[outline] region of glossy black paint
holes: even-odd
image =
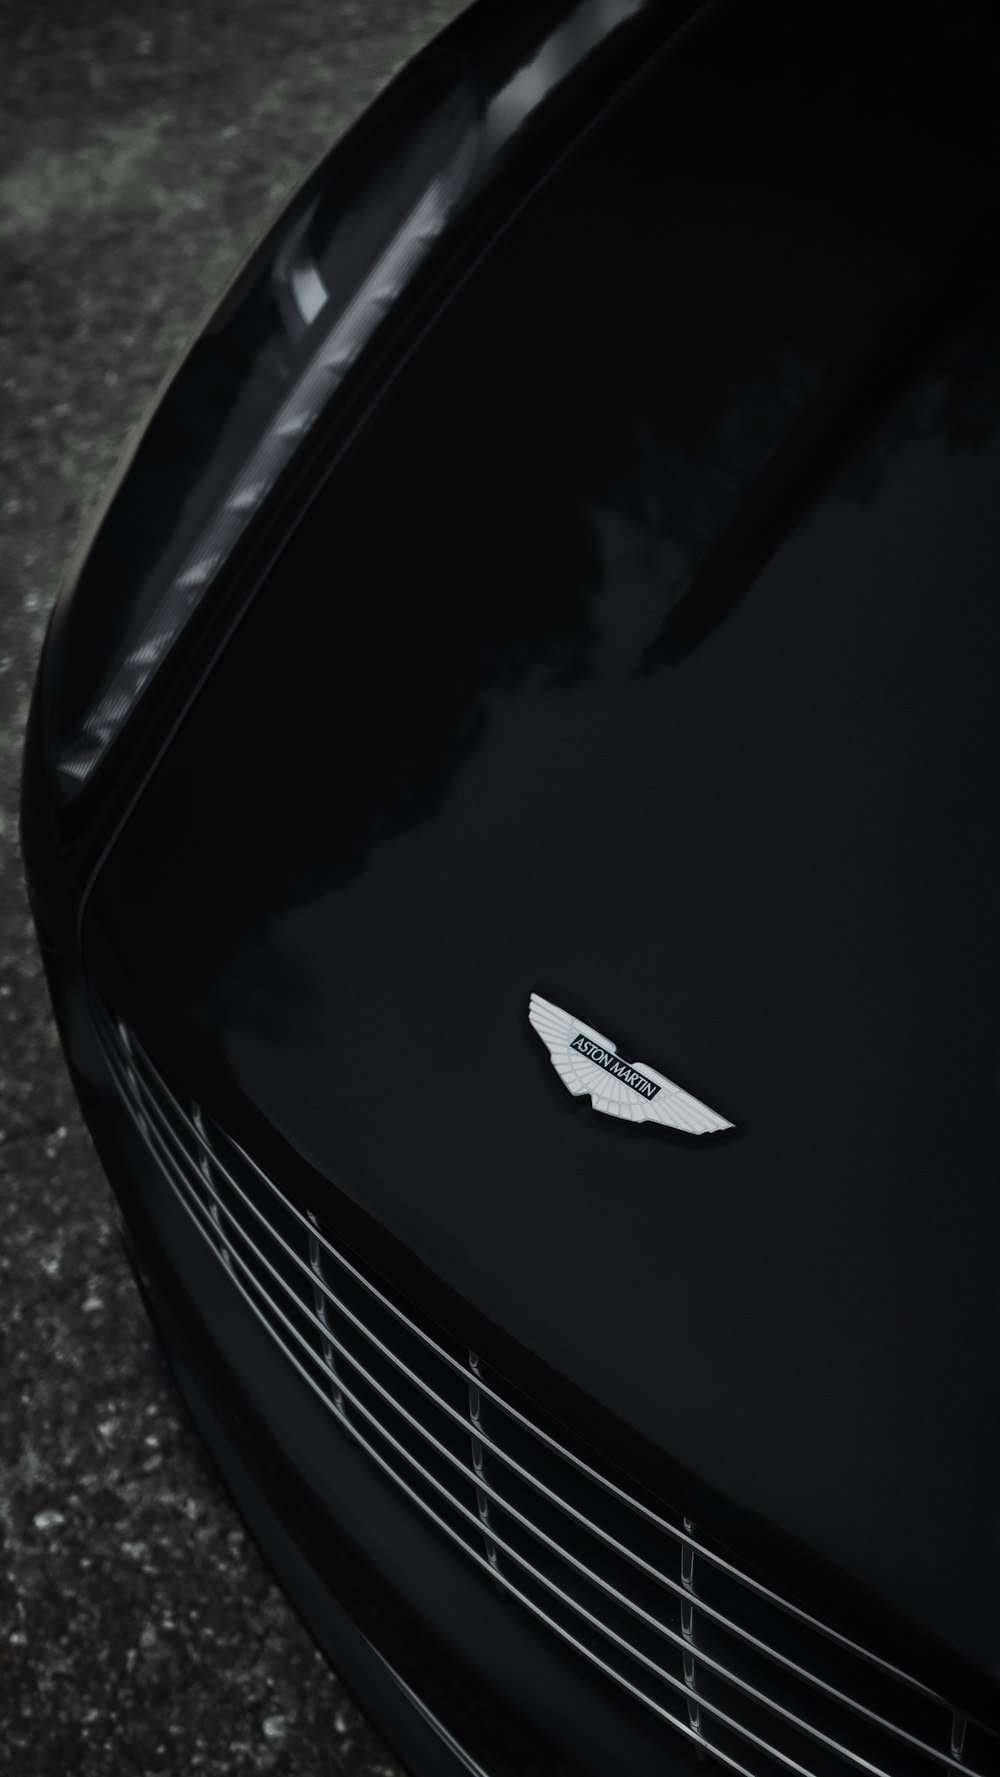
[[[37,757],[39,794],[24,797],[25,842],[47,880],[50,912],[85,901],[109,826],[138,793],[185,701],[204,674],[311,490],[465,271],[571,143],[696,9],[693,0],[549,0],[511,18],[503,0],[481,0],[411,64],[319,165],[249,259],[129,447],[53,610],[26,758],[29,790]],[[428,110],[449,91],[465,115],[464,133],[472,156],[447,225],[319,421],[215,577],[211,596],[194,613],[111,751],[110,765],[68,804],[55,767],[63,744],[99,691],[109,662],[135,637],[136,614],[181,565],[211,509],[205,490],[218,500],[297,359],[298,328],[289,316],[291,271],[307,238],[329,283],[335,314],[391,225],[401,141],[420,133],[420,100]]]
[[[133,757],[105,779],[76,840],[43,788],[38,715],[27,767],[26,843],[42,923],[64,948],[83,905],[83,964],[191,1092],[414,1295],[636,1475],[883,1646],[993,1719],[1000,1666],[1000,1447],[992,1395],[998,1332],[996,1142],[1000,952],[995,914],[1000,416],[997,340],[995,14],[970,4],[880,35],[869,18],[715,6],[684,30],[524,204],[530,177],[473,213],[448,275],[413,302],[340,427],[331,426],[138,723]],[[621,1129],[567,1098],[525,1021],[532,987],[568,1006],[735,1119],[736,1134],[709,1145]],[[510,25],[474,8],[462,47],[489,67]],[[677,16],[652,7],[619,28],[639,58]],[[559,120],[567,144],[581,121],[569,98]]]

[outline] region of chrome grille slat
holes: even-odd
[[[722,1574],[805,1627],[933,1703],[946,1703],[940,1694],[775,1593],[655,1513],[559,1443],[485,1382],[480,1382],[480,1393],[567,1463],[659,1531],[687,1547]],[[464,1366],[409,1317],[320,1232],[318,1236],[325,1252],[411,1334],[445,1364],[464,1377]],[[580,1517],[571,1504],[559,1501],[560,1505],[589,1530],[668,1589],[679,1591],[679,1584],[657,1572],[597,1526]],[[890,1733],[900,1731],[805,1669],[773,1653],[791,1672],[860,1712]],[[227,1137],[228,1145],[304,1227],[310,1225],[307,1215],[281,1194],[248,1154]],[[144,1063],[180,1118],[187,1119],[186,1112],[146,1056]],[[764,1646],[725,1616],[702,1604],[719,1624],[756,1646]],[[261,1212],[248,1200],[230,1171],[223,1168],[228,1183],[238,1191],[256,1216]],[[915,1738],[911,1741],[916,1749],[931,1751]],[[527,1477],[541,1492],[548,1492],[539,1481]]]
[[[494,1530],[488,1530],[480,1507],[477,1526],[484,1531],[488,1562],[502,1591],[505,1585],[497,1555],[501,1552],[605,1637],[672,1689],[693,1692],[696,1679],[687,1662],[697,1663],[739,1692],[759,1703],[761,1697],[743,1678],[703,1652],[694,1659],[682,1636],[660,1622],[531,1522],[476,1470],[476,1496],[486,1493],[505,1515],[511,1516],[534,1538],[622,1609],[640,1620],[654,1633],[684,1650],[685,1672],[682,1681],[664,1672],[658,1664],[555,1585]],[[316,1327],[325,1346],[331,1344],[342,1359],[449,1464],[464,1473],[462,1461],[419,1423],[326,1329],[323,1323],[305,1306],[238,1223],[233,1223],[237,1233],[280,1288],[286,1291]],[[358,1397],[338,1370],[325,1363],[334,1378],[334,1399],[346,1424],[357,1429],[346,1402],[405,1459],[419,1468],[413,1456]],[[814,1725],[772,1701],[767,1706],[791,1728],[872,1777],[880,1777],[880,1767],[817,1729]],[[699,1728],[702,1708],[732,1731],[748,1739],[794,1772],[804,1770],[797,1762],[753,1736],[715,1703],[687,1701],[692,1728]],[[319,1354],[273,1299],[266,1298],[288,1332],[317,1366],[323,1364]],[[231,1267],[234,1262],[262,1295],[263,1286],[224,1232]],[[477,1515],[450,1496],[440,1480],[421,1470],[429,1484],[444,1496],[473,1525]],[[193,1217],[209,1239],[216,1225],[212,1211],[194,1201],[205,1222]],[[186,1181],[175,1174],[175,1161],[167,1177],[189,1209]],[[162,1159],[167,1152],[157,1136],[155,1154]],[[451,1412],[446,1403],[435,1401],[442,1410]]]
[[[480,1393],[551,1452],[652,1527],[694,1553],[721,1574],[799,1624],[932,1703],[951,1708],[941,1694],[775,1592],[678,1528],[584,1461],[519,1410],[494,1387],[481,1380]],[[327,1254],[407,1331],[457,1374],[463,1366],[353,1264],[324,1234],[320,1238]],[[562,1507],[621,1554],[669,1589],[679,1590],[678,1586],[577,1513],[571,1503],[560,1501]],[[282,1193],[239,1145],[227,1137],[228,1144],[267,1189],[279,1195],[292,1214],[304,1222],[304,1213]],[[849,1707],[863,1707],[790,1661],[788,1667],[805,1681],[823,1689]],[[720,1625],[762,1647],[739,1626],[714,1611],[710,1612]],[[152,1069],[162,1090],[169,1096],[179,1115],[185,1115],[164,1080]],[[873,1714],[869,1719],[896,1733],[894,1726]],[[531,1484],[546,1492],[542,1484],[531,1477]],[[923,1743],[914,1739],[913,1746],[929,1751]]]
[[[536,1581],[627,1655],[642,1665],[671,1688],[683,1693],[687,1684],[664,1672],[651,1658],[625,1640],[548,1579],[505,1540],[491,1532],[485,1539],[495,1551],[501,1550]],[[653,1632],[681,1646],[682,1638],[627,1598],[535,1526],[493,1487],[488,1488],[489,1495],[504,1513],[515,1518],[527,1532],[626,1611],[640,1618]],[[216,1225],[210,1209],[189,1196],[187,1184],[162,1140],[146,1121],[146,1135],[152,1139],[154,1155],[165,1169],[165,1175],[201,1232],[212,1241]],[[356,1433],[357,1425],[342,1403],[347,1402],[405,1460],[419,1468],[418,1462],[334,1371],[334,1399],[344,1423]],[[355,1358],[338,1345],[336,1350],[383,1399],[448,1463],[461,1470],[461,1461],[392,1398],[386,1389],[365,1371]],[[880,1768],[818,1732],[812,1725],[778,1708],[788,1725],[859,1768],[877,1775]],[[708,1703],[707,1711],[738,1735],[747,1738],[792,1771],[803,1772],[805,1768],[753,1736],[715,1704]],[[265,1298],[285,1329],[318,1367],[325,1367],[315,1349],[272,1298]],[[709,1657],[702,1662],[722,1680],[748,1696],[756,1697],[750,1685]],[[422,1470],[425,1480],[473,1525],[478,1521],[475,1513],[450,1496],[436,1477]],[[263,1286],[224,1233],[229,1258],[263,1296]],[[237,1232],[280,1287],[288,1291],[289,1287],[239,1225],[234,1223]],[[495,1559],[486,1558],[502,1591],[507,1586]],[[309,1315],[324,1338],[325,1329],[315,1316]],[[245,1295],[245,1287],[230,1269]],[[310,1313],[296,1297],[300,1310]]]
[[[553,1598],[570,1609],[603,1639],[612,1643],[623,1655],[641,1665],[663,1684],[683,1695],[686,1689],[684,1681],[675,1678],[641,1650],[636,1648],[553,1582],[507,1542],[496,1538],[497,1546]],[[339,1384],[337,1390],[396,1454],[415,1468],[425,1482],[445,1498],[449,1506],[478,1531],[482,1528],[477,1513],[449,1494],[435,1475],[422,1468],[417,1459],[405,1448],[346,1384]],[[285,1329],[317,1367],[324,1368],[319,1355],[273,1299],[269,1298],[248,1264],[230,1244],[229,1255],[244,1276],[230,1269],[230,1276],[274,1338],[278,1336],[272,1323],[259,1307],[243,1279],[247,1279]],[[335,1399],[322,1390],[290,1346],[279,1340],[284,1354],[292,1359],[299,1374],[317,1390],[324,1402],[334,1410],[355,1439],[380,1462],[381,1466],[445,1529],[447,1525],[384,1458],[379,1457],[376,1449],[350,1416],[336,1407]],[[798,1777],[814,1777],[809,1768],[757,1736],[715,1704],[706,1703],[706,1710],[723,1726]],[[214,1231],[209,1210],[189,1195],[162,1145],[150,1149],[158,1160],[165,1160],[164,1175],[201,1234],[214,1246]],[[620,1671],[594,1659],[601,1668],[613,1673],[618,1683],[627,1683],[634,1694],[676,1726],[681,1726],[679,1720],[653,1698],[625,1678]],[[476,1549],[449,1528],[449,1535],[496,1579],[496,1571],[486,1555],[480,1555]],[[828,1749],[875,1774],[879,1768],[830,1743]],[[593,1660],[593,1652],[549,1618],[544,1618]],[[788,1717],[788,1725],[810,1737],[824,1739],[809,1726]],[[750,1690],[739,1678],[718,1668],[718,1675],[741,1691]],[[512,1592],[522,1603],[530,1600],[505,1577],[500,1583],[503,1590]],[[575,1559],[554,1545],[552,1551],[576,1566]],[[451,1461],[451,1454],[438,1445],[441,1454]],[[370,1377],[364,1376],[367,1382],[384,1392]],[[400,1410],[387,1396],[387,1404]],[[624,1607],[631,1608],[626,1599],[620,1600]],[[538,1535],[533,1526],[529,1527],[531,1535]],[[585,1571],[585,1578],[598,1579]]]
[[[915,1751],[939,1764],[950,1763],[938,1749],[931,1747],[856,1701],[750,1634],[742,1627],[721,1614],[703,1600],[699,1599],[699,1613],[809,1686],[820,1691],[837,1703],[848,1708],[873,1727],[892,1736]],[[682,1579],[678,1582],[657,1571],[621,1544],[513,1461],[508,1453],[491,1444],[489,1448],[531,1486],[558,1505],[561,1511],[623,1558],[647,1573],[661,1588],[684,1595],[684,1571],[693,1572],[693,1562],[698,1546],[691,1540],[682,1545]],[[651,1615],[636,1608],[634,1603],[579,1562],[577,1558],[550,1539],[549,1546],[611,1597],[661,1635],[676,1640],[673,1632]],[[369,1331],[367,1337],[417,1387],[444,1413],[459,1422],[463,1419]],[[732,1681],[728,1669],[705,1654],[696,1655],[690,1649],[685,1656],[686,1681],[693,1693],[696,1687],[696,1666],[700,1662],[726,1680]],[[538,1536],[537,1527],[515,1509],[497,1488],[491,1487],[489,1492],[495,1503],[515,1518],[533,1535]],[[840,1746],[828,1736],[814,1735],[811,1726],[787,1711],[786,1719],[800,1726],[802,1731],[833,1747]],[[250,1202],[223,1166],[222,1171],[251,1211],[264,1226],[268,1226],[258,1207]],[[273,1230],[268,1230],[295,1264],[305,1271],[304,1263]],[[328,1298],[358,1326],[363,1325],[342,1306],[332,1290],[326,1285]],[[172,1137],[189,1163],[193,1160],[174,1131]],[[158,1116],[163,1117],[147,1095],[142,1101]],[[399,1412],[398,1404],[382,1389],[383,1397]],[[439,1447],[448,1460],[454,1460],[452,1454]],[[149,1094],[139,1078],[138,1090]],[[853,1755],[844,1749],[843,1756],[853,1760]],[[131,1085],[135,1085],[135,1074],[129,1076]],[[284,1288],[284,1280],[276,1276],[276,1280]],[[689,1638],[693,1649],[693,1631]],[[696,1705],[691,1709],[696,1717]],[[409,1420],[416,1426],[411,1414]]]
[[[775,1771],[820,1777],[854,1769],[874,1777],[917,1777],[930,1766],[960,1777],[1000,1777],[1000,1741],[978,1722],[969,1740],[966,1719],[932,1689],[743,1572],[700,1539],[688,1518],[673,1524],[559,1441],[505,1396],[477,1354],[445,1345],[334,1243],[328,1231],[277,1188],[248,1154],[175,1093],[124,1026],[95,1004],[94,1021],[109,1068],[130,1116],[174,1193],[272,1339],[343,1427],[404,1493],[491,1578],[501,1595],[516,1601],[619,1686],[699,1747],[745,1777],[771,1777]],[[780,1618],[807,1631],[813,1663],[830,1667],[837,1684],[798,1661],[775,1633]],[[663,1622],[656,1597],[676,1615]]]
[[[488,1382],[480,1381],[480,1393],[555,1454],[658,1531],[687,1547],[725,1576],[812,1631],[932,1703],[947,1705],[946,1699],[914,1677],[845,1636],[730,1563],[593,1468],[521,1412]],[[386,1295],[330,1241],[317,1224],[317,1237],[328,1256],[444,1364],[465,1378],[465,1365],[443,1347]],[[280,1191],[255,1162],[236,1142],[226,1139],[234,1154],[304,1227],[309,1227],[310,1217]],[[143,1063],[180,1118],[188,1124],[192,1120],[161,1075],[144,1054]],[[228,1183],[243,1196],[254,1213],[260,1215],[228,1169],[223,1168]],[[802,1679],[826,1690],[825,1681],[793,1666]],[[741,1628],[715,1613],[719,1622],[739,1636]],[[853,1706],[846,1694],[830,1691],[848,1706]],[[604,1534],[596,1525],[587,1525],[596,1536]],[[641,1562],[616,1545],[626,1558]],[[655,1574],[665,1586],[674,1584]],[[890,1731],[897,1731],[889,1723],[881,1723]],[[571,1504],[563,1507],[573,1514]]]
[[[502,1512],[512,1517],[532,1536],[544,1542],[549,1549],[655,1633],[679,1646],[685,1641],[685,1682],[693,1697],[696,1687],[696,1667],[699,1663],[724,1681],[757,1698],[754,1689],[707,1653],[693,1653],[693,1632],[678,1634],[631,1600],[553,1539],[543,1535],[532,1521],[515,1507],[496,1486],[486,1482],[480,1471],[477,1475],[477,1495],[487,1494]],[[780,1665],[807,1684],[828,1693],[834,1701],[852,1708],[875,1728],[901,1739],[905,1731],[864,1709],[810,1673],[774,1652],[708,1606],[700,1603],[700,1609],[726,1630]],[[634,1564],[638,1559],[539,1482],[511,1458],[501,1447],[487,1441],[485,1447],[583,1527]],[[862,1769],[878,1772],[879,1767],[820,1732],[801,1717],[771,1705],[793,1727]],[[373,1345],[428,1397],[435,1407],[462,1427],[465,1419],[407,1367],[370,1330],[366,1334]],[[391,1396],[385,1387],[365,1374],[365,1381],[454,1467],[462,1466],[453,1454]],[[681,1594],[688,1609],[692,1610],[689,1584],[683,1574],[693,1572],[694,1543],[682,1546],[682,1580],[680,1584],[652,1569],[648,1563],[639,1563],[660,1586]],[[283,1290],[290,1288],[223,1204],[221,1212],[231,1218],[239,1234]],[[906,1742],[916,1751],[944,1765],[950,1762],[943,1754],[906,1735]],[[327,1346],[331,1344],[331,1335],[325,1325],[296,1298],[299,1308],[313,1321]],[[307,1265],[288,1246],[280,1235],[271,1230],[272,1237],[303,1272]],[[327,1287],[327,1296],[341,1312],[363,1331],[362,1324]],[[337,1356],[360,1370],[357,1360],[335,1338],[332,1343]],[[247,1206],[264,1225],[260,1210],[246,1198],[235,1181],[231,1182]],[[190,1164],[194,1160],[174,1131],[169,1134]],[[163,1115],[147,1096],[142,1103],[159,1120]],[[698,1704],[688,1701],[689,1714],[695,1726],[699,1717]],[[214,1187],[209,1183],[214,1209],[220,1207]],[[483,1443],[481,1431],[475,1442]]]
[[[700,1745],[704,1743],[657,1702],[566,1630],[558,1620],[550,1616],[514,1584],[505,1582],[506,1588],[518,1602],[589,1663],[636,1699]],[[365,1452],[417,1507],[451,1540],[480,1567],[492,1574],[487,1557],[472,1549],[386,1459],[383,1454],[344,1418],[345,1428]],[[235,1274],[233,1280],[247,1304],[302,1378],[327,1406],[341,1418],[329,1395],[301,1363],[294,1350],[277,1338],[274,1327]],[[758,1777],[752,1768],[743,1765],[724,1752],[715,1754],[741,1777]],[[189,1214],[195,1219],[189,1205],[182,1199]]]

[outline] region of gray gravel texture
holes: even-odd
[[[130,430],[201,315],[287,191],[405,58],[461,8],[458,0],[200,0],[198,5],[133,0],[0,0],[0,1073],[0,1768],[11,1777],[261,1773],[390,1775],[397,1770],[291,1614],[206,1464],[167,1381],[110,1222],[107,1191],[63,1073],[23,895],[15,833],[20,744],[35,660],[60,576]]]

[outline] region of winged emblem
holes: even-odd
[[[716,1133],[734,1126],[652,1067],[625,1060],[607,1037],[534,992],[530,995],[528,1020],[549,1051],[551,1062],[573,1096],[589,1095],[595,1110],[635,1123],[652,1122],[694,1135]]]

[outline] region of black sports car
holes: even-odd
[[[705,1758],[750,1777],[1000,1777],[1000,1442],[998,1438],[1000,937],[995,850],[1000,633],[999,18],[992,4],[858,10],[632,0],[480,0],[399,78],[310,178],[232,286],[159,402],[56,609],[40,671],[25,757],[23,840],[52,997],[79,1097],[121,1205],[127,1247],[183,1394],[238,1503],[312,1631],[414,1774],[683,1774]]]

